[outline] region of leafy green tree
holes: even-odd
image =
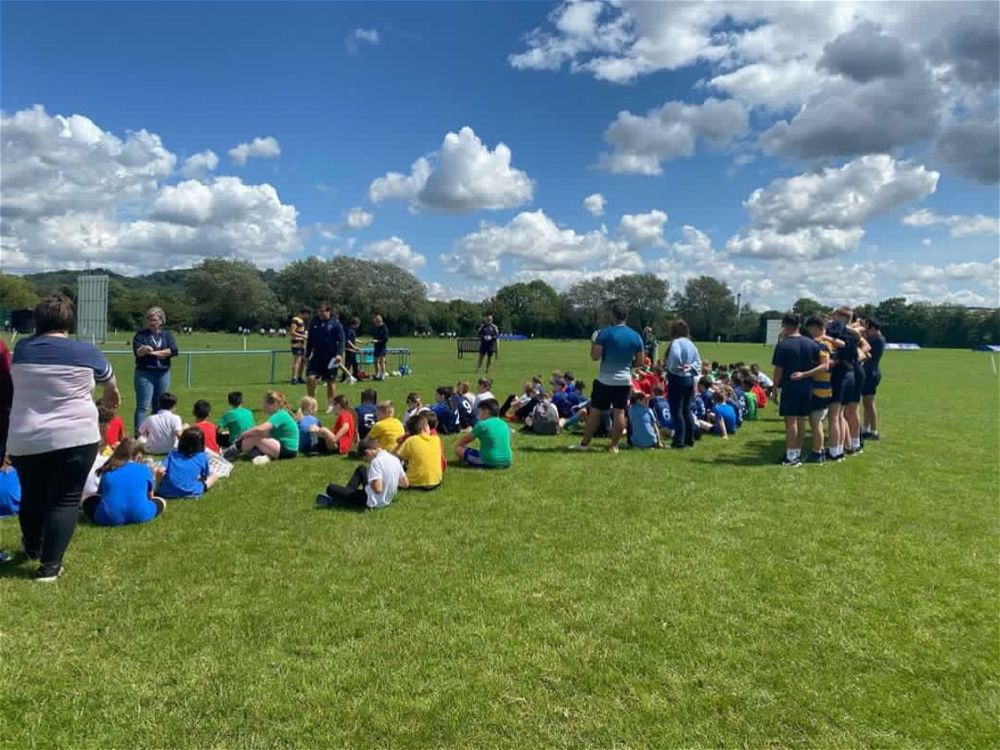
[[[810,316],[817,314],[826,313],[830,308],[826,307],[816,300],[808,297],[798,298],[791,308],[804,319]]]
[[[683,292],[675,295],[674,306],[677,314],[688,322],[693,336],[705,340],[712,340],[731,331],[735,323],[736,309],[735,297],[727,285],[712,277],[703,275],[688,281]]]
[[[669,288],[668,282],[650,273],[630,274],[617,277],[610,281],[607,288],[611,298],[625,305],[628,310],[628,322],[634,328],[640,330],[646,326],[652,326],[658,319],[662,320],[666,315],[667,311]]]
[[[285,316],[276,296],[263,280],[258,270],[248,262],[214,258],[204,260],[195,267],[185,283],[194,305],[197,325],[214,330],[232,330],[240,326],[276,325],[282,323]]]
[[[33,308],[39,302],[39,296],[33,284],[28,279],[0,272],[0,306],[9,310],[16,310],[26,308]]]
[[[557,335],[562,324],[563,312],[563,302],[559,295],[551,286],[540,280],[536,280],[529,283],[517,283],[500,288],[492,299],[485,302],[483,307],[492,311],[499,326],[504,330],[529,335]]]

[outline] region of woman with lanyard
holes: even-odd
[[[170,359],[178,354],[176,343],[171,333],[163,329],[166,319],[164,311],[159,307],[152,307],[147,312],[147,327],[134,335],[132,346],[135,357],[135,371],[134,382],[136,397],[136,406],[134,418],[134,434],[138,434],[139,428],[147,416],[170,386]]]
[[[13,355],[12,376],[14,392],[7,449],[22,484],[22,499],[19,516],[24,552],[28,559],[41,561],[34,580],[45,582],[53,581],[61,575],[63,556],[75,531],[81,495],[89,472],[97,455],[101,436],[98,421],[98,411],[92,395],[96,382],[103,386],[102,405],[113,410],[119,404],[120,396],[111,366],[102,353],[89,343],[68,338],[74,324],[73,304],[68,298],[60,295],[43,299],[35,309],[35,335],[17,342]]]
[[[695,438],[695,427],[691,404],[696,380],[700,374],[701,366],[700,354],[689,338],[689,327],[685,320],[677,319],[670,324],[671,341],[668,347],[665,364],[667,372],[668,400],[675,427],[671,448],[693,447]]]

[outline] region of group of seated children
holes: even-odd
[[[391,401],[377,401],[376,391],[369,389],[364,392],[355,417],[362,436],[356,454],[367,464],[357,467],[346,485],[328,484],[325,492],[315,497],[318,508],[349,507],[376,509],[390,505],[399,489],[432,491],[441,486],[447,465],[439,432],[446,423],[450,432],[461,430],[463,409],[453,401],[457,397],[464,400],[468,392],[467,384],[460,383],[456,389],[443,386],[437,389],[437,408],[424,406],[419,393],[408,394],[405,424],[395,416],[395,407]],[[499,406],[494,398],[478,398],[475,410],[475,422],[469,425],[455,446],[455,454],[464,465],[480,468],[508,468],[512,462],[509,426],[499,416]],[[480,383],[480,397],[487,391],[491,383],[486,379]],[[479,442],[479,448],[470,447],[475,440]]]

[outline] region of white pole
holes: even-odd
[[[243,337],[243,350],[247,352],[247,338],[245,334]]]
[[[997,375],[997,368],[996,359],[995,355],[991,355],[990,359],[991,361],[992,368],[995,376]]]

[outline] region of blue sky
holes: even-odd
[[[396,262],[423,278],[434,297],[482,298],[509,281],[542,278],[561,289],[588,276],[640,271],[660,273],[676,288],[700,272],[723,278],[758,307],[787,306],[802,293],[833,302],[858,302],[894,295],[971,304],[998,303],[996,5],[988,3],[783,6],[777,4],[423,3],[4,3],[2,7],[0,105],[3,110],[3,267],[16,272],[98,264],[131,273],[189,265],[208,255],[243,257],[275,268],[300,257],[343,253]]]

